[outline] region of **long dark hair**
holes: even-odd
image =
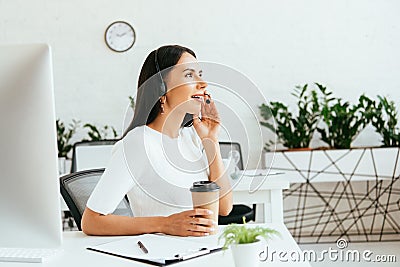
[[[147,57],[142,67],[139,77],[134,116],[130,124],[123,135],[124,138],[129,131],[139,126],[146,125],[155,120],[161,109],[159,98],[167,93],[165,83],[162,79],[168,74],[170,68],[177,64],[183,53],[187,52],[196,58],[195,54],[191,49],[178,45],[166,45],[168,46],[163,46],[151,52]],[[182,123],[182,126],[192,126],[192,115],[187,113]],[[157,74],[160,78],[152,77]],[[159,69],[157,69],[157,63]]]

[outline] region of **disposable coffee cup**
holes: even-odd
[[[203,216],[201,217],[212,219],[216,224],[218,223],[219,205],[219,193],[220,187],[216,183],[209,181],[200,181],[192,183],[194,184],[190,189],[192,195],[193,207],[195,208],[199,208],[211,210],[214,214]],[[217,233],[217,228],[218,227],[214,226],[215,231],[214,231],[209,234],[213,234]]]

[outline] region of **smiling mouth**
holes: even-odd
[[[204,102],[204,94],[195,94],[197,95],[193,95],[190,97],[197,101],[202,102]]]

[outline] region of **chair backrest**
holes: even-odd
[[[228,159],[229,157],[230,152],[235,151],[237,151],[238,152],[240,157],[238,163],[237,162],[237,167],[241,170],[243,170],[243,162],[241,148],[239,143],[235,142],[219,142],[221,154],[221,157],[224,159]]]
[[[87,201],[103,173],[105,168],[99,169],[87,170],[73,173],[60,177],[60,188],[61,194],[67,205],[74,219],[79,230],[81,230],[81,221],[83,212],[86,206]],[[116,215],[133,216],[133,213],[130,207],[127,197],[125,197],[120,203],[114,213],[112,213]]]
[[[79,171],[100,168],[105,168],[111,157],[112,149],[114,145],[118,140],[116,138],[111,140],[89,141],[83,141],[75,143],[73,147],[72,163],[71,168],[71,173]]]

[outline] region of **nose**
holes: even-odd
[[[196,88],[200,90],[201,89],[205,89],[208,85],[208,83],[203,80],[200,76],[196,75],[196,80],[197,84]]]

